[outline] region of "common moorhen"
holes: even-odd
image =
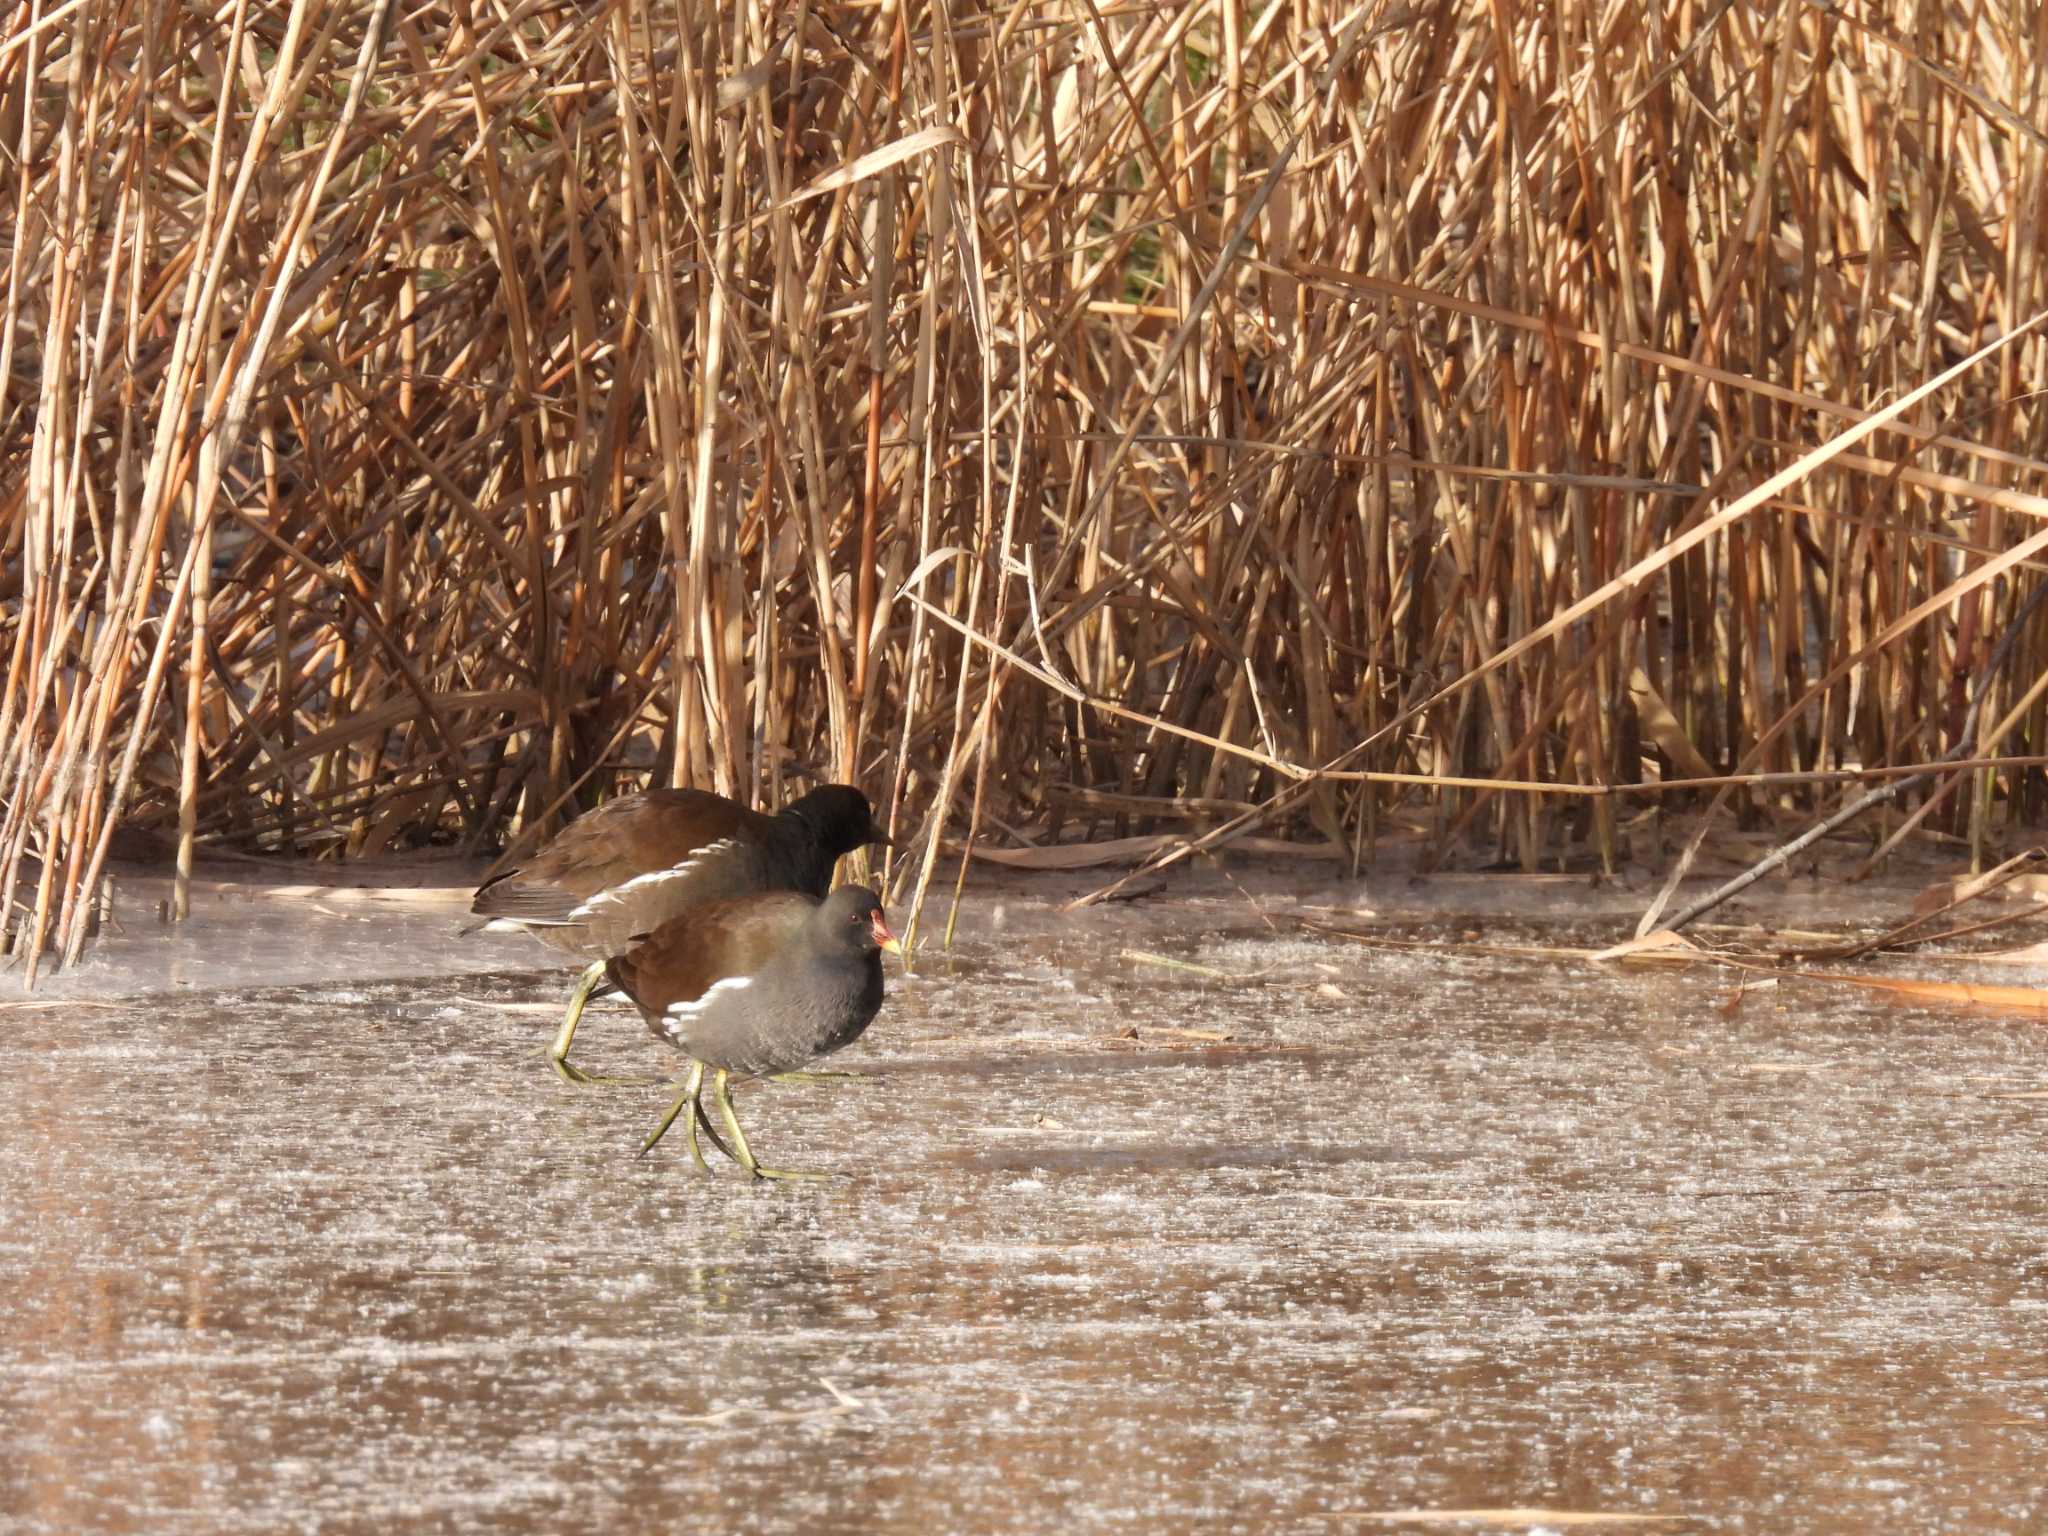
[[[643,1154],[658,1142],[687,1104],[689,1151],[700,1168],[709,1171],[696,1137],[700,1124],[715,1145],[756,1178],[813,1178],[821,1175],[766,1168],[753,1155],[731,1104],[729,1078],[783,1074],[843,1047],[863,1034],[884,997],[880,951],[902,952],[873,890],[848,884],[821,902],[797,893],[765,893],[703,907],[664,924],[607,963],[610,981],[642,1010],[654,1035],[684,1052],[692,1062],[682,1092],[643,1147]],[[708,1122],[701,1098],[707,1067],[715,1072],[710,1093],[732,1142],[729,1148]]]
[[[702,905],[775,890],[825,897],[837,859],[861,846],[891,842],[875,824],[868,799],[855,787],[835,784],[815,788],[776,814],[759,813],[706,790],[655,789],[614,799],[579,817],[525,862],[486,882],[475,894],[471,913],[486,918],[482,930],[529,932],[551,947],[590,960],[575,988],[549,1056],[558,1074],[572,1083],[597,1082],[566,1059],[588,998],[606,987],[605,961],[625,951],[632,939]]]

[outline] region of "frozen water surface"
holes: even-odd
[[[1394,1530],[1373,1512],[1514,1509],[1668,1517],[1645,1531],[2037,1531],[2048,1518],[2048,1203],[2042,1171],[2042,1024],[1787,982],[1723,1015],[1727,978],[1514,954],[1389,953],[1304,931],[1302,915],[1395,936],[1605,944],[1625,934],[1643,896],[1502,881],[1294,890],[1278,875],[1246,897],[1219,883],[1061,917],[1027,886],[970,901],[954,953],[927,952],[844,1065],[872,1081],[744,1089],[741,1112],[768,1161],[843,1172],[832,1184],[780,1188],[697,1174],[677,1137],[638,1160],[674,1062],[626,1012],[594,1010],[578,1046],[585,1065],[650,1076],[644,1085],[582,1091],[557,1083],[540,1056],[573,973],[525,939],[455,939],[457,895],[211,891],[181,929],[127,916],[92,963],[5,1010],[11,1076],[0,1157],[0,1530],[27,1532]],[[1786,923],[1823,921],[1819,899],[1782,887],[1744,909]]]

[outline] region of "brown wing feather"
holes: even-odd
[[[777,951],[800,931],[818,902],[799,893],[777,892],[706,904],[636,940],[626,953],[606,963],[611,982],[653,1019],[674,1004],[695,1000],[720,979],[757,973]]]
[[[609,801],[572,822],[529,861],[501,874],[477,890],[471,911],[478,916],[544,924],[569,923],[571,912],[591,895],[642,875],[677,866],[701,849],[745,829],[759,830],[773,820],[704,790],[654,790]]]

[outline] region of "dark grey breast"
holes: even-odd
[[[782,893],[749,897],[685,915],[644,938],[610,965],[611,979],[640,1006],[653,1033],[705,1065],[751,1076],[788,1071],[842,1048],[859,1037],[880,1010],[884,979],[874,920],[880,904],[864,886],[846,886],[821,903]]]

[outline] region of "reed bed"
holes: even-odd
[[[1255,830],[1368,860],[1382,837],[1491,843],[1520,863],[1629,857],[1645,815],[1727,794],[1750,819],[1818,813],[1881,774],[1953,758],[1892,821],[1981,850],[2041,814],[2048,627],[2028,603],[2048,559],[2042,419],[2043,12],[1997,5],[1441,3],[767,5],[31,0],[0,23],[0,147],[8,183],[0,399],[6,673],[0,704],[0,886],[14,956],[77,958],[119,840],[154,835],[188,873],[204,845],[328,857],[521,842],[619,790],[668,781],[774,802],[809,775],[861,782],[911,846],[890,879],[921,905],[942,851],[969,845],[1057,860],[1073,841],[1180,831],[1162,858]]]

